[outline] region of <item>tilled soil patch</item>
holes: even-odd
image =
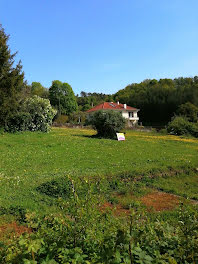
[[[115,216],[125,216],[130,214],[130,211],[128,209],[124,209],[120,204],[115,205],[115,206],[112,204],[108,202],[105,202],[100,208],[101,211],[104,212],[109,210],[112,211]]]
[[[151,208],[157,211],[173,210],[174,209],[179,205],[180,201],[179,197],[176,196],[172,194],[167,193],[163,192],[155,191],[153,192],[148,194],[139,199],[141,200],[140,201],[149,208]]]
[[[5,238],[9,239],[8,238],[18,237],[22,234],[26,232],[26,233],[30,233],[33,231],[29,228],[21,225],[19,225],[15,222],[10,223],[4,224],[0,226],[0,239],[4,240]]]

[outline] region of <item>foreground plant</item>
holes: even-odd
[[[192,209],[182,205],[175,213],[175,217],[171,218],[157,214],[149,214],[136,207],[131,208],[129,216],[124,218],[118,218],[113,215],[111,211],[105,211],[100,209],[103,202],[102,193],[102,187],[100,182],[94,182],[89,179],[79,179],[74,182],[69,176],[66,180],[70,182],[68,190],[70,199],[66,201],[62,198],[58,198],[57,205],[63,212],[55,215],[40,216],[35,213],[26,213],[26,222],[28,226],[33,231],[29,234],[24,234],[18,239],[9,244],[3,246],[0,255],[0,263],[44,263],[102,263],[124,263],[128,264],[135,263],[149,264],[154,263],[158,264],[193,263],[198,263],[198,215],[196,208]]]

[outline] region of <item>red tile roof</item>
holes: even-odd
[[[124,104],[109,102],[106,102],[102,103],[92,108],[85,112],[91,112],[101,110],[122,110],[120,111],[129,110],[127,111],[132,110],[140,110],[138,109],[130,106],[126,106],[126,108],[124,108]]]

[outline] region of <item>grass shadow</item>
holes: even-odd
[[[26,216],[25,218],[26,211],[27,210],[20,206],[12,206],[8,207],[0,207],[0,216],[5,215],[11,215],[15,216],[17,220],[21,223],[25,222]]]
[[[95,139],[106,139],[113,140],[117,140],[116,136],[115,138],[103,137],[96,135],[98,134],[94,135],[84,135],[74,134],[71,136],[80,137],[88,138]]]
[[[46,182],[37,187],[36,190],[37,191],[42,194],[44,194],[50,197],[55,198],[61,197],[65,199],[70,198],[72,194],[72,190],[71,183],[68,178],[63,177],[62,178],[58,178],[54,180]]]

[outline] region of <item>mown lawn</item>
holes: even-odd
[[[156,178],[156,181],[152,181],[152,186],[174,192],[185,196],[185,189],[191,190],[190,197],[197,198],[198,189],[196,168],[198,167],[198,140],[191,138],[184,138],[173,136],[159,134],[151,132],[144,132],[126,131],[126,142],[119,142],[115,140],[105,139],[99,139],[92,137],[95,133],[93,130],[83,129],[76,129],[54,128],[49,134],[41,133],[5,134],[0,135],[0,208],[6,208],[19,206],[26,209],[32,210],[49,211],[54,209],[48,196],[38,191],[41,185],[58,178],[62,178],[69,175],[72,178],[84,176],[98,176],[105,177],[109,175],[120,176],[125,175],[132,178],[137,176],[146,177],[151,174],[154,176],[162,172],[168,171],[167,178]],[[195,171],[189,175],[181,174],[185,179],[185,186],[179,176],[171,175],[170,171],[191,170]],[[174,182],[170,182],[173,177]]]

